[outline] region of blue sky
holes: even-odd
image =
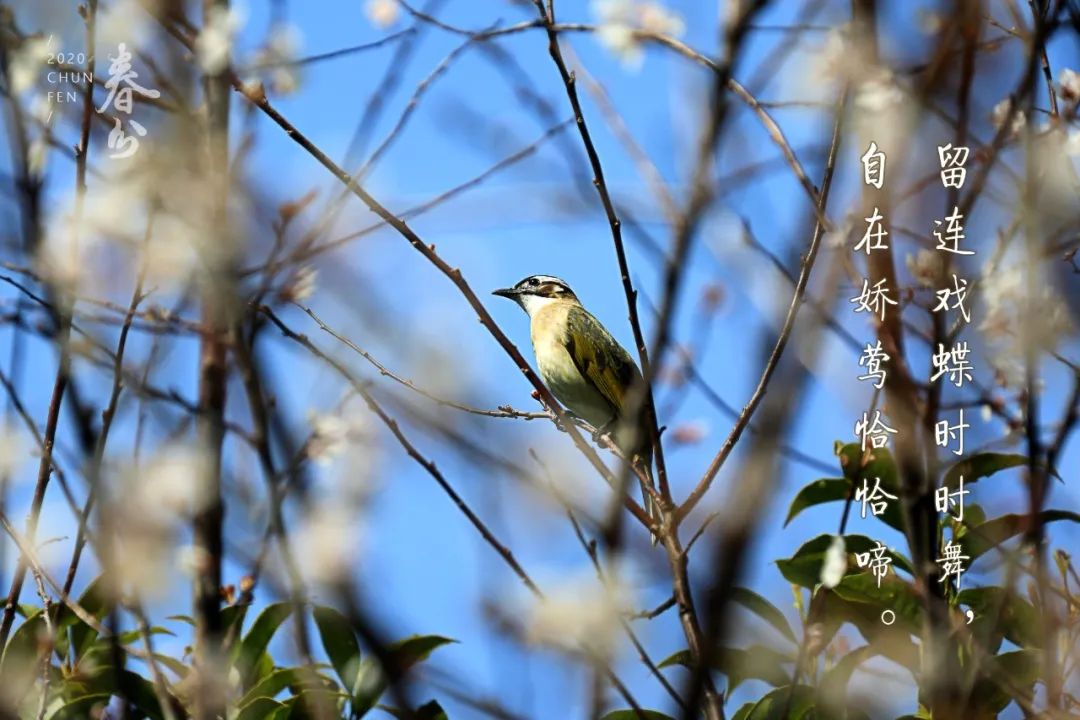
[[[437,632],[463,642],[439,651],[435,663],[466,680],[470,693],[496,697],[529,717],[580,717],[587,697],[587,673],[540,652],[526,659],[517,646],[495,636],[481,609],[484,599],[504,597],[517,581],[427,476],[388,440],[380,466],[382,481],[365,516],[356,577],[364,597],[394,635]],[[511,339],[530,358],[527,318],[515,306],[487,293],[535,272],[562,276],[623,344],[633,347],[610,234],[596,197],[578,194],[569,173],[588,173],[573,127],[533,156],[409,225],[465,276]],[[471,405],[532,408],[529,385],[476,319],[456,289],[395,233],[386,228],[319,260],[320,291],[308,302],[326,321],[417,382],[431,371],[430,347],[453,359],[454,372],[431,380]],[[758,380],[764,332],[787,306],[791,289],[766,262],[740,242],[738,217],[745,218],[760,241],[788,262],[806,241],[809,203],[786,164],[735,189],[708,215],[691,254],[677,331],[685,338],[694,325],[698,299],[706,285],[721,285],[725,298],[711,325],[711,341],[698,366],[726,402],[741,408]],[[469,179],[548,130],[520,105],[502,76],[476,48],[467,50],[433,85],[404,132],[364,185],[391,210],[403,210]],[[568,41],[590,74],[601,80],[628,126],[680,199],[684,195],[709,79],[704,71],[663,50],[649,49],[637,71],[626,69],[592,38],[579,34]],[[412,426],[413,437],[544,587],[589,569],[568,525],[555,511],[536,512],[511,478],[474,467],[437,439]],[[333,158],[342,161],[356,122],[395,51],[393,45],[307,67],[297,95],[272,99],[280,111]],[[857,383],[857,355],[831,336],[813,373],[790,444],[828,463],[834,439],[851,439],[853,422],[868,402],[868,386]],[[788,587],[771,563],[820,533],[836,530],[838,505],[806,512],[785,529],[779,529],[794,492],[823,473],[786,461],[764,517],[746,582],[794,617]],[[234,95],[234,131],[253,128],[257,139],[244,174],[270,204],[295,199],[314,187],[320,191],[307,222],[338,192],[337,184],[317,163],[261,116],[249,120],[241,97]],[[335,1],[289,4],[285,15],[302,36],[302,56],[374,41],[385,34],[365,19],[362,2]],[[294,346],[266,338],[278,398],[300,427],[307,410],[328,411],[340,398],[341,384]],[[613,194],[636,215],[651,235],[666,243],[671,231],[636,170],[583,88],[583,105]],[[732,423],[693,391],[666,424],[699,423],[707,432],[700,444],[668,453],[676,498],[690,490]],[[414,88],[460,41],[459,37],[426,27],[397,89],[389,95],[368,149],[390,131]],[[571,114],[542,33],[533,31],[502,41],[561,120]],[[498,449],[529,465],[528,446],[569,448],[569,440],[544,424],[455,417],[461,428],[501,439]],[[829,119],[819,111],[798,107],[773,111],[812,179],[819,180]],[[720,172],[778,155],[767,134],[745,108],[736,104],[722,148]],[[480,28],[532,18],[531,4],[460,0],[445,3],[438,16],[459,27]],[[913,8],[890,3],[880,24],[891,29],[882,51],[899,66],[911,63],[928,45]],[[23,383],[32,416],[44,417],[55,361],[49,345],[28,343]],[[805,54],[762,86],[751,88],[763,100],[801,100],[811,94]],[[662,556],[637,536],[631,544],[637,566],[658,572],[638,589],[641,607],[656,605],[671,593]],[[670,3],[686,20],[686,43],[713,52],[716,3]],[[1010,510],[1025,497],[1018,473],[979,486],[973,496],[992,516]],[[845,212],[858,192],[860,148],[844,143],[831,207]],[[628,232],[627,245],[634,283],[656,301],[661,276],[654,257]],[[674,612],[640,628],[656,660],[685,647]],[[631,652],[617,666],[643,705],[665,709],[664,695]],[[182,341],[170,359],[161,381],[194,397],[194,342]],[[1008,71],[984,85],[974,104],[984,137],[987,114],[1015,82],[1019,64],[989,60]],[[250,3],[237,45],[240,57],[263,41],[269,9]],[[741,463],[737,452],[721,473],[697,515],[724,504]],[[763,30],[751,36],[741,68],[755,68],[786,36]],[[71,165],[54,153],[48,190],[51,204],[69,194]],[[1067,386],[1059,366],[1047,365],[1046,411],[1056,418]],[[50,490],[45,535],[72,532],[56,488]],[[325,348],[340,349],[301,312],[287,309],[282,316]],[[334,229],[348,233],[375,219],[351,198]],[[1080,66],[1076,45],[1061,37],[1049,53],[1053,68]],[[848,528],[902,548],[902,539],[876,523],[854,519]],[[186,586],[176,582],[153,612],[183,612],[187,606]],[[872,330],[841,302],[835,314],[860,340],[870,340]],[[935,129],[931,124],[912,153],[924,169],[934,163]],[[1080,508],[1075,486],[1054,485],[1052,506]],[[760,16],[764,25],[790,23],[795,7],[784,2]],[[565,3],[558,13],[564,21],[592,21],[585,3]],[[12,515],[20,518],[33,482],[19,482],[11,499]],[[968,445],[1000,435],[1001,426],[973,423]],[[600,480],[567,451],[581,481],[598,497]],[[942,202],[926,200],[910,211],[927,226]],[[384,335],[365,320],[365,311],[388,317],[395,332]],[[113,430],[118,449],[134,429],[129,412]],[[1076,528],[1055,528],[1052,537],[1066,547],[1077,547]],[[340,353],[361,376],[376,377],[358,356]],[[989,232],[999,217],[989,210],[971,226]],[[440,696],[452,717],[471,717],[462,705]],[[1076,468],[1080,447],[1073,442],[1060,467]],[[751,681],[731,704],[760,693],[763,686]],[[845,18],[830,10],[813,21],[828,25]],[[75,127],[67,121],[57,133],[73,143]],[[247,418],[238,391],[229,412]],[[807,51],[824,42],[820,33],[806,34]],[[648,335],[653,327],[647,303],[640,303]],[[576,165],[569,169],[561,147],[572,147]],[[8,195],[1,196],[4,218],[14,212]],[[132,349],[141,358],[148,344],[139,338]],[[31,478],[37,463],[25,463],[20,474]],[[244,570],[233,564],[228,575],[234,582]],[[60,551],[56,568],[66,567],[66,551]],[[699,556],[695,576],[709,571]],[[587,206],[567,212],[568,199]],[[4,358],[11,331],[4,327]]]

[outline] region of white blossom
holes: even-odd
[[[845,76],[850,58],[851,47],[846,38],[846,28],[831,28],[825,35],[824,43],[812,53],[808,61],[804,66],[808,76],[802,84],[820,83],[822,79],[829,80],[834,80]]]
[[[195,42],[195,52],[202,70],[209,74],[219,73],[228,66],[230,53],[234,37],[243,24],[244,19],[235,8],[225,9],[215,5],[209,13],[205,23]]]
[[[400,13],[400,7],[395,0],[368,0],[365,10],[365,13],[368,19],[372,24],[381,29],[386,29],[396,22]]]
[[[139,47],[151,32],[151,17],[139,3],[139,0],[114,0],[99,7],[96,21],[97,43],[100,58],[115,52],[119,43],[124,43],[130,48]]]
[[[301,45],[300,31],[294,25],[278,23],[271,31],[265,44],[255,52],[250,62],[259,73],[257,77],[249,78],[248,83],[263,79],[273,92],[283,95],[293,93],[298,89],[300,82],[299,67],[296,63]]]
[[[638,0],[593,0],[592,9],[597,21],[596,39],[627,67],[636,68],[640,66],[643,56],[639,32],[676,37],[681,36],[685,30],[685,25],[681,17],[658,2],[642,2]]]
[[[209,559],[205,551],[193,545],[185,545],[178,547],[175,553],[175,565],[182,573],[190,578],[194,578],[203,572]]]
[[[525,630],[526,638],[531,643],[559,648],[579,650],[601,657],[609,653],[622,615],[633,608],[629,588],[619,580],[600,581],[592,575],[567,580],[551,589],[544,597],[535,599],[526,612]]]
[[[298,302],[308,299],[313,295],[317,285],[318,270],[310,265],[304,265],[297,270],[281,292],[282,298],[287,301]]]
[[[923,8],[918,10],[917,14],[919,27],[922,32],[927,35],[935,35],[939,33],[944,26],[944,19],[940,13]]]
[[[362,497],[370,488],[371,471],[379,455],[371,422],[371,415],[362,403],[355,402],[334,413],[323,415],[310,410],[307,416],[313,432],[306,451],[309,457],[321,466],[339,465],[344,472],[343,481],[347,481],[349,487],[334,489],[355,492]]]
[[[38,136],[33,139],[27,149],[27,170],[30,176],[40,179],[44,176],[46,167],[49,149],[48,141],[42,136]]]
[[[8,479],[16,473],[27,457],[27,450],[24,446],[23,438],[12,425],[4,421],[0,426],[0,479]]]
[[[1076,104],[1080,101],[1080,74],[1070,68],[1065,68],[1060,71],[1058,77],[1058,96],[1067,103]]]
[[[293,535],[297,557],[303,558],[304,568],[316,581],[330,583],[337,581],[346,575],[354,565],[360,549],[359,517],[350,504],[339,502],[334,499],[326,499],[310,509]]]
[[[163,522],[190,515],[205,507],[209,499],[206,480],[210,469],[206,455],[194,446],[184,445],[171,445],[157,453],[140,473],[138,482],[132,482],[134,492],[126,497],[142,512],[160,515]]]
[[[871,72],[857,87],[854,102],[856,107],[866,113],[873,114],[884,114],[903,101],[904,96],[892,73],[883,69],[879,69],[875,72]]]
[[[308,419],[313,431],[307,450],[308,457],[321,465],[328,465],[346,450],[349,431],[349,424],[338,415],[320,415],[309,410]]]
[[[13,95],[18,95],[34,87],[44,71],[44,66],[49,54],[49,46],[47,40],[41,37],[31,37],[26,39],[18,49],[13,52],[9,60],[7,70],[9,86]]]
[[[837,535],[832,540],[825,554],[821,570],[820,579],[821,584],[827,588],[833,588],[840,583],[847,569],[847,556],[844,537]]]
[[[828,230],[822,238],[823,245],[827,248],[836,250],[843,249],[854,228],[854,223],[853,219],[850,215],[845,217],[843,221],[834,225],[832,229]]]
[[[1054,348],[1062,336],[1073,328],[1066,305],[1054,285],[1048,282],[1037,282],[1029,288],[1026,272],[1021,263],[1001,266],[984,268],[983,298],[984,302],[983,317],[978,329],[991,341],[1003,345],[995,357],[1002,362],[994,366],[1007,377],[1016,379],[1022,376],[1008,367],[1009,357],[1021,358],[1024,343],[1033,342],[1044,348]]]
[[[152,597],[167,596],[174,570],[178,567],[185,572],[197,573],[207,560],[205,554],[194,548],[177,548],[177,542],[193,514],[203,508],[210,499],[207,482],[209,467],[205,454],[194,445],[176,444],[163,447],[142,467],[124,468],[117,479],[115,492],[123,503],[123,522],[112,523],[118,538],[113,547],[118,587],[123,590],[131,586]]]
[[[177,213],[159,213],[154,220],[154,232],[142,246],[141,262],[146,271],[147,278],[160,288],[180,287],[201,268],[199,261],[200,245],[191,241],[202,230],[199,226],[192,223],[190,217],[184,217]]]
[[[634,34],[634,29],[627,25],[619,23],[604,23],[597,28],[597,38],[600,43],[617,57],[624,66],[634,69],[640,67],[643,55],[640,45]]]
[[[1072,158],[1076,158],[1080,157],[1080,129],[1072,128],[1068,131],[1064,145],[1064,150],[1067,155]]]
[[[991,119],[995,129],[1000,131],[1008,116],[1010,105],[1010,98],[1005,98],[994,106],[991,115]],[[1009,138],[1015,137],[1025,125],[1026,121],[1026,114],[1018,108],[1014,111],[1008,134]]]
[[[942,265],[940,253],[926,249],[920,249],[916,255],[907,254],[905,258],[906,267],[916,282],[923,287],[935,287]]]
[[[639,17],[641,28],[648,32],[675,37],[681,36],[685,31],[685,24],[682,18],[659,3],[655,2],[646,2],[640,6]]]
[[[55,108],[55,100],[46,94],[37,94],[31,101],[29,107],[29,116],[42,126],[48,126],[52,118]]]

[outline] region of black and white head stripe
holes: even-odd
[[[524,294],[537,295],[543,297],[577,297],[566,282],[557,277],[545,275],[533,275],[522,280],[516,284],[514,289]]]

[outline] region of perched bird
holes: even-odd
[[[545,275],[533,275],[522,280],[512,287],[495,290],[493,294],[514,300],[530,317],[531,339],[541,378],[552,393],[569,411],[586,421],[601,433],[611,432],[616,445],[625,456],[651,480],[652,449],[647,426],[625,416],[630,388],[636,384],[643,386],[641,373],[629,354],[591,313],[586,310],[570,287],[561,279]],[[645,510],[655,519],[659,518],[645,481],[641,479]]]

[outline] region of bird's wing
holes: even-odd
[[[568,311],[565,344],[568,353],[576,367],[586,381],[600,393],[612,408],[613,415],[621,415],[625,394],[640,374],[635,364],[625,349],[619,345],[596,318],[581,307],[573,307]]]

